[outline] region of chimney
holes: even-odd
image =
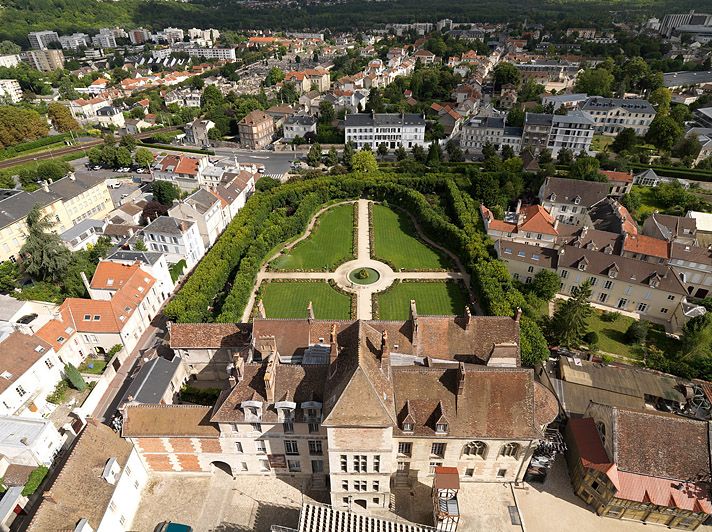
[[[235,353],[233,356],[233,370],[236,381],[239,383],[244,379],[244,370],[245,362],[243,357],[239,353]]]
[[[311,322],[315,319],[314,314],[312,301],[309,301],[307,308],[308,320],[310,322]]]
[[[264,305],[262,300],[260,299],[257,304],[258,316],[262,319],[266,319],[266,313]]]
[[[390,373],[390,349],[388,345],[388,337],[387,332],[385,329],[382,334],[381,351],[381,369]]]
[[[580,238],[585,238],[586,235],[588,230],[588,226],[583,226],[581,230]]]
[[[554,221],[554,223],[553,227],[555,231],[558,230],[559,223],[559,219],[557,217]]]
[[[522,313],[522,311],[521,307],[517,307],[516,312],[514,317],[514,321],[518,323],[520,321]]]
[[[73,172],[69,172],[68,174],[68,178],[72,181],[76,181],[75,173]]]
[[[465,380],[465,370],[464,363],[460,362],[458,366],[457,396],[461,398],[464,392]]]
[[[465,305],[465,330],[469,330],[472,326],[473,322],[471,311],[469,305]]]
[[[265,372],[264,379],[266,394],[266,399],[269,404],[274,404],[275,400],[276,370],[278,363],[278,354],[272,353],[267,363],[267,368]]]
[[[90,284],[85,273],[81,270],[80,275],[80,276],[84,285],[87,290],[87,293],[91,294]]]
[[[520,213],[522,202],[520,198],[517,202],[515,213],[518,214]]]
[[[418,320],[416,302],[415,300],[410,300],[410,318],[413,323],[412,344],[415,348],[418,344]]]
[[[43,180],[41,185],[44,192],[48,193],[49,191],[48,182],[45,180]]]

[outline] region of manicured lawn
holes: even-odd
[[[591,149],[597,152],[605,150],[603,149],[614,141],[614,137],[602,135],[594,135],[591,145]]]
[[[335,290],[327,282],[307,282],[273,282],[263,284],[261,288],[263,302],[267,317],[272,318],[305,318],[307,314],[307,307],[310,300],[313,304],[314,314],[317,319],[350,319],[351,303],[350,297]]]
[[[638,359],[642,359],[641,347],[637,345],[630,345],[625,338],[625,333],[630,325],[635,320],[629,317],[621,315],[613,322],[602,321],[600,312],[595,312],[589,322],[589,330],[598,333],[598,345],[600,350],[606,352]],[[646,342],[661,349],[666,353],[676,352],[679,347],[677,341],[668,337],[661,329],[651,325]]]
[[[395,285],[382,294],[377,294],[379,313],[378,319],[385,320],[406,320],[410,314],[410,300],[415,299],[418,315],[463,315],[465,306],[465,296],[459,284],[455,282],[402,282]]]
[[[325,268],[332,270],[345,261],[353,258],[353,216],[354,208],[353,203],[330,208],[320,216],[312,233],[308,238],[298,243],[288,254],[278,257],[270,266],[275,270],[321,270]]]
[[[636,213],[639,218],[649,215],[657,211],[661,211],[665,210],[665,207],[659,203],[656,197],[656,189],[652,187],[634,186],[634,189],[639,193],[641,201],[641,206]]]
[[[397,212],[381,205],[373,205],[373,238],[372,257],[389,263],[397,269],[412,270],[438,270],[451,268],[451,263],[447,256],[427,245],[417,238],[417,232],[409,216],[399,211]]]
[[[94,374],[98,375],[102,374],[107,364],[106,360],[100,359],[89,358],[81,364],[78,369],[82,373]]]

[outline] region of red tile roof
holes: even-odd
[[[633,176],[630,172],[610,171],[599,171],[607,177],[609,182],[618,182],[633,183]]]
[[[670,244],[664,240],[640,234],[628,234],[624,240],[624,251],[667,259],[670,257]]]
[[[558,235],[558,231],[554,227],[555,218],[539,205],[533,205],[524,207],[520,210],[519,226],[521,230],[552,235]]]

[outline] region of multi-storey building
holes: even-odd
[[[201,48],[188,48],[183,51],[187,52],[190,57],[195,57],[209,59],[214,59],[226,61],[235,61],[236,57],[235,48],[207,48],[203,47]]]
[[[571,150],[575,154],[589,154],[594,132],[594,121],[578,110],[565,115],[553,115],[547,146],[554,157],[563,149]]]
[[[537,113],[532,113],[526,112],[525,117],[522,141],[522,146],[538,151],[547,148],[551,131],[553,115]]]
[[[184,191],[192,191],[203,183],[203,176],[205,172],[210,166],[208,157],[202,156],[169,155],[158,157],[152,166],[151,173],[153,180],[171,181]]]
[[[638,410],[614,407],[592,402],[588,407],[583,418],[571,419],[566,430],[568,447],[567,458],[572,484],[577,495],[594,508],[597,514],[606,517],[662,525],[681,530],[696,530],[712,513],[712,500],[706,479],[710,477],[709,422],[669,415],[649,410]],[[671,443],[683,440],[682,444]]]
[[[37,70],[44,72],[50,72],[64,67],[64,53],[60,50],[48,49],[46,50],[32,50],[23,52],[21,56],[24,61]]]
[[[200,189],[184,199],[181,200],[168,211],[168,215],[178,219],[194,221],[197,222],[199,231],[206,249],[211,247],[225,228],[225,220],[222,214],[221,202],[220,198],[210,191],[201,187]]]
[[[11,103],[18,103],[22,98],[22,90],[17,80],[11,79],[0,79],[0,101],[3,101]]]
[[[0,55],[0,67],[12,68],[16,66],[20,63],[21,59],[20,54],[11,54],[7,55]]]
[[[288,72],[285,76],[284,82],[294,83],[300,93],[311,91],[313,86],[318,92],[324,92],[328,91],[331,85],[331,80],[329,71],[322,68],[310,69],[302,71],[296,71]]]
[[[205,247],[199,229],[198,223],[194,221],[181,220],[168,216],[159,216],[143,229],[142,234],[145,243],[149,250],[166,254],[167,260],[171,265],[185,259],[188,270],[192,269],[205,254]]]
[[[89,46],[90,39],[88,34],[83,33],[74,33],[71,35],[64,35],[59,37],[59,41],[63,49],[76,50],[80,48],[85,48]]]
[[[283,126],[284,140],[289,141],[293,140],[297,137],[305,138],[305,135],[311,133],[316,135],[317,131],[317,118],[310,115],[294,115],[286,118]]]
[[[97,47],[102,49],[111,48],[116,48],[117,44],[115,34],[110,30],[102,29],[98,34],[92,37],[92,44]]]
[[[328,486],[333,507],[388,507],[392,484],[430,483],[438,466],[456,467],[463,482],[511,482],[521,480],[535,446],[543,439],[543,429],[557,416],[558,408],[552,394],[535,381],[532,370],[519,367],[519,318],[418,316],[415,302],[411,302],[411,318],[403,322],[254,319],[253,325],[173,324],[170,329],[189,365],[193,353],[205,355],[206,349],[230,349],[234,360],[228,371],[233,387],[213,408],[186,406],[128,406],[121,433],[135,443],[147,464],[155,471],[180,472],[209,471],[217,465],[236,475],[287,475],[311,481],[312,486]]]
[[[460,138],[460,144],[462,149],[469,152],[480,152],[485,145],[490,144],[498,150],[508,145],[513,148],[515,155],[521,151],[523,129],[518,127],[506,126],[506,117],[475,117],[463,126]]]
[[[677,28],[681,26],[695,25],[708,26],[712,25],[712,15],[704,13],[697,13],[693,10],[688,13],[682,14],[666,14],[661,21],[659,30],[661,34],[669,38]]]
[[[59,235],[85,218],[102,219],[114,208],[104,177],[84,173],[78,177],[71,174],[50,184],[45,183],[37,190],[30,193],[17,190],[0,190],[0,261],[9,260],[14,262],[19,260],[19,252],[26,239],[26,229],[25,218],[34,205],[41,205],[43,214],[54,224],[53,228]]]
[[[243,147],[251,149],[263,149],[271,143],[274,132],[274,123],[272,117],[259,110],[255,110],[244,117],[238,124],[238,129],[240,138],[240,142]]]
[[[55,42],[59,42],[59,35],[54,31],[40,31],[38,32],[32,32],[28,34],[28,39],[30,44],[30,48],[36,50],[46,50],[51,43]]]
[[[400,146],[410,150],[415,146],[425,146],[425,119],[420,115],[415,114],[377,113],[369,114],[347,114],[345,118],[345,139],[347,143],[352,142],[359,150],[368,144],[374,152],[380,144],[384,144],[390,149],[394,149]]]
[[[145,43],[151,39],[151,35],[149,31],[142,28],[131,30],[127,33],[132,44],[136,45]]]
[[[627,128],[633,129],[637,135],[642,136],[646,134],[651,123],[655,117],[656,112],[652,105],[646,100],[640,99],[629,99],[605,98],[593,96],[584,103],[580,110],[595,122],[596,131],[608,135],[615,135]]]
[[[569,224],[580,225],[584,220],[589,210],[596,204],[607,197],[609,192],[609,187],[607,183],[586,181],[554,177],[547,177],[541,187],[539,193],[539,200],[541,204],[551,216]]]

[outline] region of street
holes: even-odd
[[[214,148],[216,156],[229,157],[236,157],[238,162],[243,163],[252,163],[265,165],[265,176],[280,178],[290,170],[292,161],[303,155],[301,152],[286,152],[258,151],[227,148]]]

